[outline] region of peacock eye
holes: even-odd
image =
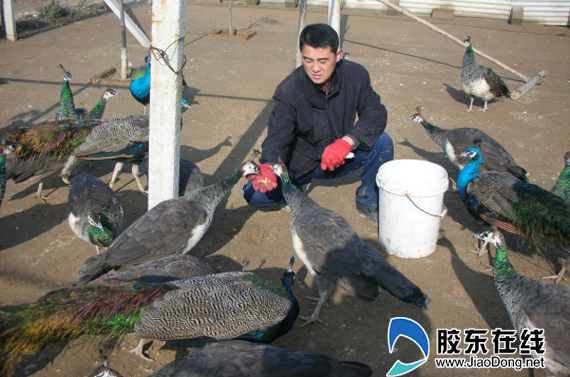
[[[136,284],[133,286],[134,290],[138,290],[142,289],[142,286],[138,284]]]

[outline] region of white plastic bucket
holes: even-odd
[[[379,187],[379,241],[381,246],[387,253],[396,255],[403,258],[419,258],[427,256],[435,251],[439,233],[440,222],[446,212],[443,208],[443,197],[449,183],[447,172],[443,167],[427,161],[417,160],[394,160],[381,165],[377,175],[377,183]]]

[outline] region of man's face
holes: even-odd
[[[332,52],[331,47],[319,48],[314,48],[308,45],[304,45],[301,51],[304,70],[311,80],[316,84],[324,84],[330,79],[335,69],[336,63],[340,60],[342,52],[340,47],[336,53]]]

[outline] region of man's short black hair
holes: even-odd
[[[300,35],[300,49],[303,49],[304,45],[308,45],[314,48],[323,48],[330,47],[333,53],[337,53],[339,46],[339,38],[337,32],[332,27],[327,24],[321,23],[307,25],[302,31]]]

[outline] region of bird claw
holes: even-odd
[[[311,323],[315,322],[319,321],[317,322],[323,323],[323,321],[317,316],[303,317],[305,316],[299,316],[300,319],[306,321],[305,323],[300,326],[300,328],[301,328]]]
[[[547,276],[541,278],[541,280],[555,280],[554,283],[555,284],[556,284],[561,280],[567,281],[567,279],[564,275],[560,276],[560,274],[557,275]]]
[[[141,340],[139,344],[133,349],[129,351],[129,352],[134,354],[138,356],[142,359],[148,362],[152,362],[155,360],[151,358],[144,355],[143,348],[144,344],[144,340]]]
[[[317,306],[320,299],[320,297],[315,297],[305,296],[304,298],[307,300],[316,302]],[[323,306],[328,307],[328,303],[325,301],[322,302]]]

